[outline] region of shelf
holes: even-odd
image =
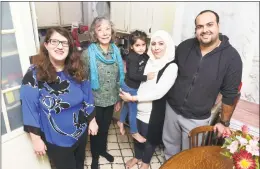
[[[1,34],[10,34],[15,33],[15,29],[10,29],[6,30],[1,30]]]
[[[6,106],[6,111],[8,111],[14,108],[19,106],[20,104],[21,106],[20,102],[15,103],[14,105],[10,106]]]
[[[16,51],[6,52],[2,52],[1,55],[3,58],[6,57],[15,55],[19,55],[19,54],[18,50],[14,50]]]
[[[7,93],[7,92],[16,90],[20,88],[22,86],[20,85],[13,87],[2,90],[2,94]]]

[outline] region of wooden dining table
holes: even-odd
[[[232,160],[226,157],[219,153],[222,151],[222,150],[220,146],[202,146],[200,147],[196,147],[191,149],[185,150],[173,156],[164,163],[160,168],[161,169],[231,169],[233,168],[233,164]]]

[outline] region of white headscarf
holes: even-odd
[[[149,68],[148,67],[152,66],[152,69],[154,72],[158,72],[160,70],[169,62],[173,60],[174,60],[175,56],[175,44],[172,38],[169,33],[163,30],[158,30],[152,35],[150,45],[147,53],[150,58],[149,59],[147,63],[147,67],[148,69],[144,69],[148,71],[147,73],[145,70],[144,75],[152,70],[148,70]],[[159,59],[155,59],[155,58],[151,50],[151,44],[153,41],[155,37],[160,37],[164,42],[166,46],[166,50],[164,56],[163,56]]]

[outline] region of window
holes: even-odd
[[[10,10],[10,6],[9,2],[2,2],[1,8],[2,14],[3,20],[2,18],[1,43],[2,54],[1,57],[2,62],[1,73],[2,71],[1,82],[2,98],[1,127],[2,135],[10,132],[22,126],[21,108],[19,96],[19,90],[21,82],[23,75],[17,47],[15,33],[16,31],[13,26],[12,18]]]
[[[30,63],[29,61],[29,57],[36,54],[36,47],[34,31],[32,22],[31,11],[31,7],[29,2],[1,2],[0,9],[2,14],[1,43],[1,128],[2,142],[4,142],[19,135],[23,133],[23,126],[21,106],[20,99],[20,88],[23,76],[28,68]]]

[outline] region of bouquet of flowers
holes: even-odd
[[[259,138],[251,135],[248,133],[249,129],[246,125],[243,125],[241,130],[235,131],[233,131],[231,135],[223,134],[223,137],[225,137],[225,142],[222,147],[224,150],[221,154],[232,159],[234,164],[234,168],[237,169],[259,169]]]

